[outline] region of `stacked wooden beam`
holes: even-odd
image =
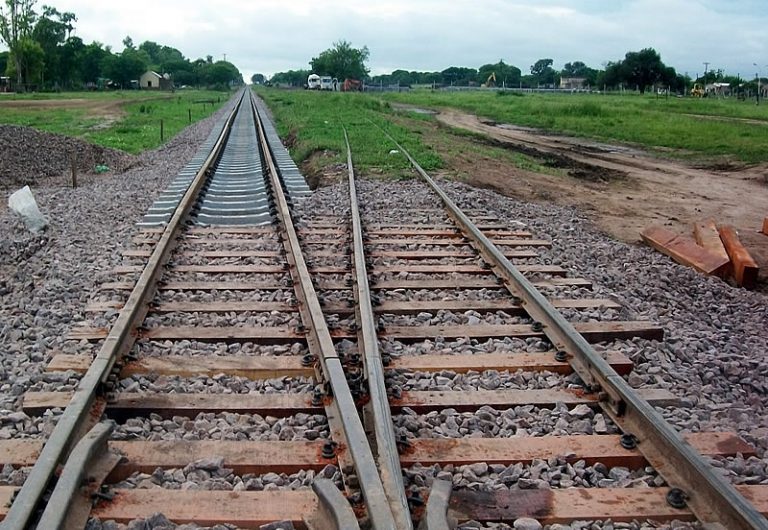
[[[732,277],[736,284],[748,288],[753,287],[757,280],[759,269],[755,261],[739,239],[736,229],[729,225],[717,225],[713,219],[693,223],[693,237],[676,234],[660,226],[656,225],[647,228],[640,234],[643,241],[681,264],[692,267],[705,274],[723,278]],[[768,218],[764,222],[763,231],[768,235]]]

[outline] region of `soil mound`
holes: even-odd
[[[94,173],[97,165],[107,166],[111,172],[122,172],[135,162],[136,158],[132,155],[119,151],[95,145],[79,139],[41,131],[28,127],[9,125],[0,125],[0,188],[20,187],[24,185],[34,186],[42,179],[64,176],[70,172],[70,158],[73,154],[77,161],[78,173],[85,174]]]

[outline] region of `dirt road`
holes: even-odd
[[[574,206],[590,212],[599,226],[618,239],[630,242],[639,242],[639,231],[651,224],[662,224],[679,233],[689,233],[692,221],[713,217],[720,223],[733,224],[765,270],[768,266],[768,237],[758,233],[764,217],[768,216],[768,164],[753,167],[721,171],[694,168],[677,161],[661,159],[633,148],[608,145],[571,137],[547,135],[535,130],[491,122],[456,110],[443,110],[436,117],[441,123],[482,134],[508,148],[543,158],[556,157],[573,163],[568,176],[555,176],[530,172],[487,160],[479,166],[465,168],[471,183],[492,188],[504,194],[528,200],[546,200]]]

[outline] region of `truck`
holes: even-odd
[[[335,81],[332,77],[328,76],[322,76],[320,79],[320,89],[323,90],[327,90],[329,91],[334,90]]]
[[[321,87],[321,77],[316,74],[310,74],[307,79],[307,88],[311,90],[319,90]]]

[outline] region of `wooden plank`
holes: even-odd
[[[522,306],[507,299],[498,300],[450,300],[416,301],[387,300],[374,307],[374,312],[404,315],[445,310],[461,312],[471,311],[486,312],[503,311],[510,314],[524,314]],[[184,312],[220,313],[227,312],[269,312],[273,311],[290,312],[298,311],[297,305],[280,302],[264,302],[258,301],[234,302],[174,302],[160,303],[151,307],[152,313]],[[554,299],[550,302],[557,308],[587,309],[596,308],[621,308],[620,304],[608,299]],[[92,302],[84,309],[89,312],[100,312],[121,308],[124,303],[116,301]],[[340,314],[354,314],[354,307],[347,304],[335,303],[322,303],[325,312]]]
[[[747,288],[752,288],[756,284],[759,272],[759,268],[755,260],[741,242],[738,236],[738,233],[734,227],[729,225],[721,225],[718,228],[721,239],[730,258],[732,265],[734,279],[738,285]]]
[[[217,250],[215,251],[181,251],[174,254],[174,257],[183,257],[188,258],[192,257],[215,258],[244,258],[248,257],[265,258],[279,258],[284,255],[278,251],[248,250]],[[123,252],[123,257],[129,257],[142,258],[151,256],[151,250],[147,249],[131,249]]]
[[[470,249],[463,250],[458,249],[454,250],[375,250],[371,252],[367,252],[366,256],[372,258],[381,257],[403,259],[432,259],[455,258],[477,258],[478,254]],[[510,259],[519,258],[536,258],[540,255],[535,251],[529,250],[524,250],[520,251],[508,251],[504,253],[506,257]],[[320,255],[327,256],[338,255],[331,253],[316,253],[312,257]]]
[[[227,342],[232,341],[240,342],[244,341],[264,344],[282,344],[300,342],[305,341],[305,334],[289,327],[263,327],[259,326],[237,327],[215,327],[179,326],[177,327],[158,327],[142,330],[137,333],[138,337],[153,340],[195,340],[204,342],[215,341]],[[83,340],[96,341],[106,338],[109,329],[104,328],[83,326],[74,328],[69,333],[66,340]],[[348,331],[336,330],[332,334],[338,338],[350,338],[354,336]]]
[[[188,524],[193,523],[205,527],[228,524],[240,528],[256,528],[277,521],[290,521],[298,529],[307,529],[303,518],[311,518],[318,508],[317,496],[309,489],[264,491],[212,491],[172,490],[160,488],[152,489],[119,489],[114,491],[115,495],[114,501],[101,501],[92,509],[91,516],[104,520],[111,520],[124,524],[139,518],[146,518],[155,513],[163,513],[168,519],[177,524]]]
[[[371,279],[371,289],[377,290],[418,289],[434,290],[447,289],[464,289],[503,288],[503,284],[496,278],[468,277],[455,277],[457,278],[418,280],[401,279],[381,280]],[[591,289],[592,285],[591,281],[579,278],[562,278],[554,277],[546,280],[537,281],[533,282],[536,287],[544,287],[573,286]],[[319,288],[329,288],[320,283]]]
[[[483,522],[513,521],[521,517],[534,517],[544,524],[569,523],[575,520],[600,520],[611,519],[616,522],[651,519],[660,522],[674,520],[693,520],[693,515],[687,510],[676,510],[665,501],[669,488],[573,488],[569,489],[526,490],[517,489],[492,492],[475,492],[465,489],[455,490],[451,496],[450,515],[460,521],[475,520]],[[114,501],[100,501],[92,512],[92,516],[125,524],[136,519],[148,517],[155,513],[163,513],[176,524],[196,523],[202,526],[214,526],[218,524],[231,524],[238,527],[251,528],[279,520],[291,520],[298,530],[306,528],[299,514],[309,517],[317,508],[317,498],[306,490],[248,491],[226,491],[171,490],[157,488],[147,489],[118,490]],[[736,490],[755,506],[759,513],[768,516],[768,486],[750,486],[736,485]],[[0,486],[0,519],[6,515],[13,497],[18,488],[13,486]]]
[[[163,291],[187,291],[232,290],[239,291],[256,290],[292,290],[293,288],[281,283],[278,281],[238,281],[231,280],[227,281],[213,281],[207,282],[203,281],[167,282],[163,282],[158,286],[158,290]],[[133,286],[133,282],[106,282],[99,287],[103,290],[130,290]]]
[[[536,490],[504,489],[491,492],[477,492],[466,489],[454,490],[450,498],[449,515],[461,522],[472,520],[483,522],[513,521],[522,517],[531,517],[546,525],[558,523],[568,524],[576,520],[603,520],[610,519],[614,522],[631,522],[635,520],[651,520],[661,522],[674,520],[689,521],[695,520],[693,514],[686,509],[679,510],[671,507],[665,498],[670,489],[663,487],[653,488],[577,488]],[[734,486],[761,514],[768,514],[768,486]]]
[[[714,218],[693,223],[694,233],[694,237],[697,244],[724,260],[731,261],[721,239]],[[730,274],[730,265],[721,271],[724,276]]]
[[[451,408],[461,412],[472,412],[483,406],[489,406],[499,409],[530,405],[545,408],[553,407],[558,403],[574,406],[581,404],[597,406],[598,401],[597,394],[585,394],[581,391],[552,389],[542,390],[505,390],[483,391],[403,391],[401,398],[390,398],[390,404],[394,412],[406,407],[420,414]],[[680,400],[666,389],[637,389],[637,394],[654,406],[666,407],[680,405]]]
[[[246,301],[242,302],[232,301],[230,302],[174,302],[160,303],[150,307],[150,311],[154,313],[185,312],[221,313],[226,312],[270,312],[274,311],[287,312],[298,312],[297,305],[281,302]],[[100,312],[115,309],[119,309],[123,306],[123,302],[113,301],[106,302],[93,302],[87,305],[85,310],[89,312]]]
[[[662,253],[670,257],[677,262],[695,269],[706,274],[722,274],[727,268],[729,261],[697,245],[693,239],[675,234],[660,226],[652,226],[641,231],[641,238],[648,244]]]
[[[497,370],[502,371],[506,370],[512,372],[519,370],[534,371],[547,371],[564,374],[569,374],[573,372],[572,366],[567,362],[559,362],[554,359],[554,352],[528,352],[476,354],[468,355],[426,355],[404,356],[393,358],[388,368],[401,369],[422,372],[436,372],[445,370],[460,373],[471,371]],[[604,357],[619,375],[626,375],[630,373],[633,367],[632,361],[620,352],[605,352]]]
[[[762,229],[762,233],[766,235],[768,235],[768,217],[765,217],[763,222]]]
[[[220,238],[190,237],[185,237],[179,240],[181,244],[186,245],[200,246],[205,245],[213,245],[224,246],[228,245],[249,246],[262,246],[268,242],[277,244],[279,240],[275,237],[268,238],[262,237],[255,239]],[[157,240],[139,237],[133,237],[132,243],[138,245],[153,245],[157,243]]]
[[[395,300],[385,300],[374,306],[374,310],[378,313],[403,315],[424,312],[435,313],[442,310],[461,312],[471,311],[484,312],[502,311],[513,315],[525,313],[522,306],[508,299],[501,299],[497,300],[429,300],[425,301]],[[621,305],[609,299],[552,299],[551,304],[558,309],[568,308],[577,309],[606,308],[620,309]],[[329,311],[337,312],[337,305],[332,306],[326,306]]]
[[[212,376],[221,373],[256,379],[284,377],[312,377],[314,373],[313,367],[303,367],[300,356],[261,357],[242,356],[214,357],[168,355],[161,357],[146,357],[126,363],[120,373],[121,377],[128,377],[132,375],[154,373],[159,375],[189,377],[201,375]],[[569,363],[555,361],[553,352],[520,352],[465,355],[430,355],[408,356],[393,359],[389,368],[425,372],[434,372],[446,370],[461,373],[470,371],[505,370],[513,372],[518,370],[537,371],[550,371],[555,373],[570,374],[573,370]],[[91,355],[78,355],[56,354],[46,368],[46,372],[65,371],[84,373],[92,363]],[[633,367],[632,361],[619,352],[607,352],[604,357],[620,375],[627,375]]]
[[[459,466],[479,462],[508,465],[530,462],[535,459],[559,458],[571,463],[584,459],[588,466],[600,462],[609,467],[621,466],[636,469],[649,465],[638,449],[628,450],[620,446],[620,435],[572,435],[562,436],[496,438],[438,438],[434,439],[420,438],[409,440],[409,444],[401,453],[400,459],[403,466],[412,466],[418,463],[426,467],[434,464]],[[683,438],[701,454],[711,456],[734,456],[739,452],[746,458],[756,454],[755,449],[735,433],[706,432],[682,434]]]
[[[285,417],[298,413],[323,414],[324,407],[311,405],[312,396],[306,393],[298,394],[190,394],[145,392],[137,393],[122,393],[117,395],[116,400],[107,405],[107,415],[114,418],[121,419],[155,413],[165,418],[176,416],[193,417],[200,413],[213,413],[230,412],[244,414],[258,414],[265,416]],[[599,395],[573,390],[546,389],[542,390],[462,391],[405,391],[400,398],[389,400],[394,411],[407,407],[419,413],[452,408],[461,411],[472,411],[486,405],[505,408],[528,405],[544,407],[553,407],[558,403],[574,406],[581,404],[597,406]],[[23,397],[22,410],[29,415],[42,415],[47,409],[67,407],[73,392],[26,392]],[[638,389],[637,394],[655,406],[680,406],[680,400],[667,390],[659,389]]]
[[[176,440],[164,441],[109,441],[109,448],[120,453],[126,458],[109,474],[108,482],[119,482],[135,472],[152,474],[156,468],[168,469],[182,468],[195,461],[213,456],[224,458],[225,466],[239,475],[250,473],[261,474],[270,472],[283,473],[293,473],[302,470],[322,470],[326,465],[337,463],[336,457],[326,458],[322,457],[323,438],[313,441],[223,441],[219,440],[193,441]],[[44,444],[39,440],[25,439],[0,441],[0,465],[8,464],[18,467],[33,466]],[[337,452],[346,450],[339,446]]]
[[[401,246],[412,245],[424,245],[445,246],[450,245],[461,246],[465,245],[470,246],[464,239],[459,242],[449,238],[417,238],[411,237],[402,239],[394,238],[370,238],[365,245],[397,245]],[[518,238],[490,238],[493,243],[498,246],[506,246],[517,247],[524,246],[543,247],[551,247],[551,242],[547,240]],[[335,240],[315,240],[307,243],[318,245],[333,244]]]
[[[150,392],[134,393],[123,393],[117,395],[115,402],[107,404],[107,412],[110,417],[121,419],[155,413],[165,418],[176,416],[193,417],[200,413],[211,413],[230,412],[244,414],[258,414],[264,416],[284,417],[299,413],[316,414],[324,414],[323,406],[312,406],[312,394],[201,394],[157,393]],[[70,402],[73,392],[28,392],[24,395],[22,409],[29,415],[39,415],[52,408],[64,408]]]
[[[375,266],[369,269],[369,274],[380,274],[406,272],[407,273],[422,273],[429,274],[452,273],[493,274],[493,271],[477,265],[441,265],[437,264],[415,265],[407,265]],[[527,273],[535,273],[565,276],[567,271],[560,266],[550,265],[534,265],[520,264],[515,266],[520,272]],[[349,272],[347,268],[338,268],[328,267],[327,270],[323,266],[312,269],[316,272],[321,272],[338,273]]]
[[[503,288],[496,278],[487,278],[473,276],[434,280],[372,280],[371,289],[378,290],[417,289],[434,290],[445,289],[464,289]],[[161,291],[175,291],[242,290],[289,290],[293,288],[275,281],[230,281],[200,281],[174,281],[161,283],[157,289]],[[591,281],[583,278],[569,278],[554,277],[532,282],[537,288],[568,287],[579,287],[587,289],[591,289],[593,285]],[[345,282],[318,278],[316,285],[319,290],[352,290]],[[106,282],[100,285],[100,290],[129,290],[133,288],[133,283],[128,281]]]
[[[229,341],[277,344],[300,342],[305,341],[305,334],[288,327],[223,327],[173,326],[175,327],[159,327],[142,330],[138,333],[138,337],[153,340],[188,340],[225,342]],[[544,336],[544,332],[533,332],[530,325],[498,325],[480,324],[474,325],[396,326],[388,326],[378,334],[380,338],[390,338],[403,342],[410,342],[441,337],[446,339],[467,338],[486,339],[512,337],[527,338]],[[663,340],[663,329],[644,321],[606,321],[600,322],[574,323],[574,328],[589,341],[598,342],[639,337],[651,340]],[[83,327],[72,328],[66,340],[84,340],[97,341],[105,338],[108,332],[106,328]],[[332,329],[331,336],[337,340],[356,340],[357,334],[347,329]]]
[[[544,332],[533,332],[530,325],[450,325],[430,326],[388,326],[378,336],[403,341],[420,340],[437,337],[450,338],[460,338],[464,337],[475,338],[531,337],[544,336]],[[651,340],[663,340],[663,329],[648,322],[642,321],[605,321],[603,322],[578,322],[573,324],[574,328],[589,341],[596,342],[639,337]]]
[[[278,265],[172,265],[167,267],[167,272],[172,273],[182,273],[233,274],[278,274],[287,273],[287,265],[282,264]],[[145,268],[141,265],[122,265],[116,267],[111,271],[115,274],[124,274],[141,272]]]
[[[285,264],[279,265],[176,265],[167,267],[169,273],[245,274],[277,274],[288,272]],[[427,264],[425,265],[401,265],[375,267],[369,271],[373,274],[398,273],[397,272],[435,274],[461,273],[472,274],[493,274],[492,270],[476,265],[453,264],[455,265]],[[516,266],[519,271],[526,273],[538,273],[565,276],[566,270],[559,266],[549,265],[531,265],[521,264]],[[349,267],[329,266],[315,266],[310,268],[310,273],[321,274],[343,274],[351,272]],[[122,265],[112,269],[113,274],[125,274],[141,272],[145,268],[141,265]]]
[[[206,375],[211,376],[221,373],[253,379],[264,379],[286,377],[313,377],[315,373],[312,366],[303,367],[300,356],[194,356],[168,355],[161,357],[146,357],[125,363],[120,373],[122,377],[128,377],[132,375],[153,373],[159,375],[189,377]],[[59,354],[54,356],[46,368],[47,372],[72,370],[78,373],[85,373],[92,362],[91,355],[73,355]]]
[[[427,467],[434,464],[459,466],[479,462],[507,465],[530,462],[534,459],[560,458],[572,463],[583,459],[590,465],[601,462],[609,467],[623,466],[635,469],[648,464],[638,449],[628,450],[620,446],[620,435],[573,435],[538,437],[433,439],[423,438],[411,439],[408,446],[400,452],[400,460],[404,467],[419,463]],[[214,455],[224,459],[224,466],[233,470],[236,474],[276,472],[292,473],[302,469],[318,470],[335,461],[321,456],[324,440],[308,441],[193,441],[172,440],[155,442],[139,441],[109,441],[110,449],[118,451],[127,458],[110,476],[109,481],[119,481],[137,471],[151,474],[156,468],[182,468],[192,462]],[[702,433],[683,433],[682,437],[702,455],[729,457],[739,453],[748,458],[756,454],[755,449],[735,433],[706,432]],[[10,464],[16,467],[31,466],[38,457],[44,442],[34,439],[0,440],[0,465]]]
[[[377,225],[379,226],[367,227],[365,233],[367,237],[374,236],[430,236],[451,237],[460,239],[464,237],[462,233],[454,226],[433,226],[409,225]],[[531,233],[527,231],[517,231],[506,228],[499,228],[492,226],[488,226],[480,229],[488,232],[498,237],[525,238],[533,237]]]

